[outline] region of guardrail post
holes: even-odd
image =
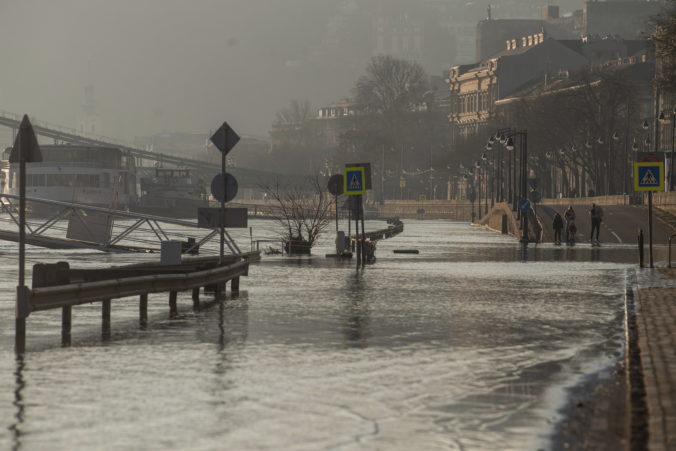
[[[71,342],[72,307],[68,306],[62,308],[62,346],[69,346]]]
[[[102,335],[104,339],[109,339],[111,330],[111,299],[107,299],[102,301]]]
[[[199,299],[200,293],[200,287],[194,287],[192,290],[193,309],[199,309],[200,305],[200,297]]]
[[[170,317],[174,317],[178,315],[177,304],[177,292],[175,291],[171,291],[170,294],[169,299],[170,313]]]
[[[240,278],[236,277],[231,280],[231,291],[232,297],[236,297],[239,296],[239,286]]]
[[[146,293],[140,295],[139,312],[140,319],[140,323],[141,327],[145,327],[147,324],[147,312],[148,298],[148,294]]]
[[[639,259],[639,265],[641,268],[644,267],[644,237],[643,230],[639,229],[638,241]]]

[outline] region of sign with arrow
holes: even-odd
[[[225,121],[221,126],[213,135],[210,139],[213,144],[224,154],[227,155],[238,142],[239,142],[240,138],[228,124]]]
[[[634,163],[634,187],[635,191],[664,191],[664,163],[660,161],[652,161],[650,162],[638,162]]]
[[[365,172],[364,167],[346,167],[344,170],[344,194],[349,196],[362,195],[366,192],[365,177]]]

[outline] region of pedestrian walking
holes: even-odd
[[[554,242],[557,246],[561,244],[561,235],[564,224],[563,219],[559,213],[557,212],[554,217],[552,226],[554,231]]]
[[[571,243],[571,226],[575,227],[574,222],[576,218],[576,214],[571,204],[564,213],[564,217],[566,222],[566,239],[567,243]],[[572,240],[574,240],[574,232],[573,234]]]
[[[591,234],[590,239],[592,246],[596,245],[600,245],[599,238],[600,226],[602,221],[603,215],[603,211],[601,207],[593,203],[590,210],[591,222]],[[596,237],[594,240],[594,234],[596,231]]]

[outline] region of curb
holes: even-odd
[[[636,278],[634,273],[634,281],[628,280],[625,293],[625,336],[626,342],[625,365],[627,388],[627,396],[628,414],[626,420],[629,437],[628,444],[630,450],[635,451],[648,450],[648,430],[646,396],[638,338],[638,332],[636,314],[636,304],[639,303],[639,298]]]

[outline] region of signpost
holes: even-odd
[[[25,349],[25,336],[26,318],[29,314],[28,307],[28,289],[25,285],[25,245],[26,209],[26,163],[42,162],[42,155],[32,126],[27,115],[24,115],[9,158],[9,163],[19,163],[19,193],[20,197],[19,216],[19,279],[17,289],[15,320],[15,347],[17,353],[23,353]]]
[[[357,196],[356,203],[360,206],[359,211],[363,211],[362,195],[366,192],[366,179],[365,168],[362,166],[346,166],[343,174],[344,178],[343,182],[344,194],[348,196]],[[363,212],[361,215],[362,235],[360,248],[357,253],[357,264],[365,263],[365,244],[364,221]],[[355,231],[357,238],[359,237],[359,216],[355,220]],[[354,205],[351,201],[351,207]]]
[[[366,187],[365,168],[360,166],[358,167],[346,167],[344,170],[344,194],[350,196],[358,195],[361,196],[366,192]]]
[[[527,244],[529,240],[528,229],[529,213],[530,207],[531,209],[531,204],[530,200],[526,199],[522,199],[519,203],[519,207],[522,213],[521,215],[522,221],[522,234],[521,243]]]
[[[228,228],[246,228],[248,225],[248,212],[247,208],[226,208],[224,216],[220,208],[198,208],[198,227],[207,228],[214,228],[222,226]],[[221,220],[218,219],[220,215]]]
[[[221,176],[225,182],[222,185],[223,192],[220,201],[221,216],[225,217],[225,204],[228,197],[227,192],[228,184],[226,178],[226,156],[239,141],[241,139],[225,121],[210,139],[214,145],[218,148],[221,153]],[[223,263],[225,236],[225,220],[220,225],[220,242],[219,265]]]
[[[233,175],[226,173],[225,175],[219,174],[214,177],[211,184],[211,192],[213,197],[218,200],[226,203],[234,199],[238,191],[238,183]]]
[[[654,268],[653,249],[652,204],[652,195],[653,191],[664,191],[665,174],[663,157],[657,154],[647,154],[639,156],[640,161],[634,163],[634,190],[640,192],[648,192],[649,231],[649,255],[650,267]]]
[[[338,224],[338,206],[337,201],[339,195],[343,194],[343,187],[344,183],[343,180],[344,178],[342,174],[336,174],[331,176],[328,182],[328,190],[334,197],[335,208],[335,212],[336,232],[338,232],[339,225]]]

